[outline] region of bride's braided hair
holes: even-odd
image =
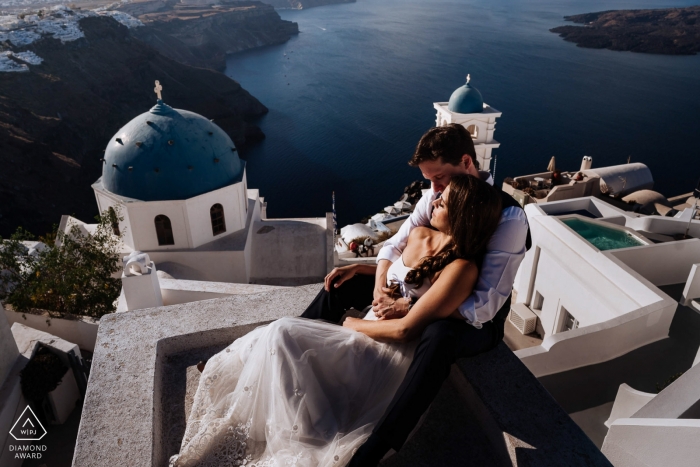
[[[437,254],[423,258],[418,265],[406,275],[404,282],[420,286],[426,278],[430,278],[443,269],[454,260],[460,258],[475,262],[480,268],[489,240],[497,228],[501,215],[501,198],[498,192],[487,183],[472,175],[459,175],[451,179],[449,186],[450,190],[447,201],[447,215],[451,242]]]

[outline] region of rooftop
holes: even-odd
[[[73,464],[79,466],[127,465],[132,466],[165,466],[169,456],[178,451],[193,394],[200,376],[194,366],[199,359],[206,358],[257,326],[283,316],[297,316],[313,298],[321,284],[299,287],[104,316],[100,326]],[[465,457],[479,465],[572,465],[611,465],[512,353],[503,345],[477,358],[460,361],[434,403],[424,423],[402,451],[383,463],[392,467],[443,465],[463,465]]]
[[[125,197],[145,201],[188,199],[236,183],[243,178],[244,166],[237,154],[233,141],[221,128],[202,116],[186,110],[173,109],[159,98],[157,104],[148,111],[134,118],[120,129],[109,142],[104,155],[101,182],[103,187],[110,192]],[[156,89],[159,96],[162,88],[157,81]]]

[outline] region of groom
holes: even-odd
[[[459,358],[474,356],[494,348],[503,337],[505,319],[510,307],[510,295],[515,275],[529,245],[529,229],[524,211],[513,198],[501,191],[503,209],[498,228],[491,238],[474,292],[458,309],[463,319],[445,319],[434,322],[424,330],[405,378],[384,415],[366,442],[356,452],[348,467],[373,467],[392,448],[398,451],[431,403],[449,374],[451,365]],[[455,123],[440,127],[431,128],[421,139],[409,164],[420,169],[424,177],[431,181],[431,187],[423,196],[396,235],[386,241],[377,258],[377,272],[375,277],[358,275],[354,276],[337,267],[326,278],[324,288],[301,317],[338,322],[348,308],[362,309],[371,299],[374,313],[380,317],[399,318],[408,313],[409,306],[402,300],[394,300],[386,286],[387,270],[400,257],[406,245],[411,229],[418,226],[429,226],[433,202],[449,184],[451,177],[466,174],[473,175],[493,184],[490,174],[478,170],[474,145],[470,133],[462,126]]]

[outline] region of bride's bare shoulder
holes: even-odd
[[[418,226],[413,228],[409,234],[409,238],[417,240],[426,238],[430,236],[436,232],[432,229],[427,227],[422,226]]]

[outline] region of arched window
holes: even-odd
[[[159,246],[168,245],[174,245],[174,240],[171,222],[167,216],[163,215],[159,215],[155,217],[155,224],[158,240]]]
[[[477,126],[472,124],[467,127],[467,130],[470,134],[473,140],[478,138],[478,128]]]
[[[108,218],[110,222],[114,235],[118,236],[122,236],[121,235],[119,227],[119,220],[115,210],[114,211],[113,207],[109,207],[108,210]]]
[[[217,203],[213,205],[210,209],[210,213],[213,235],[215,236],[222,233],[226,232],[226,227],[225,222],[224,211],[222,205]]]

